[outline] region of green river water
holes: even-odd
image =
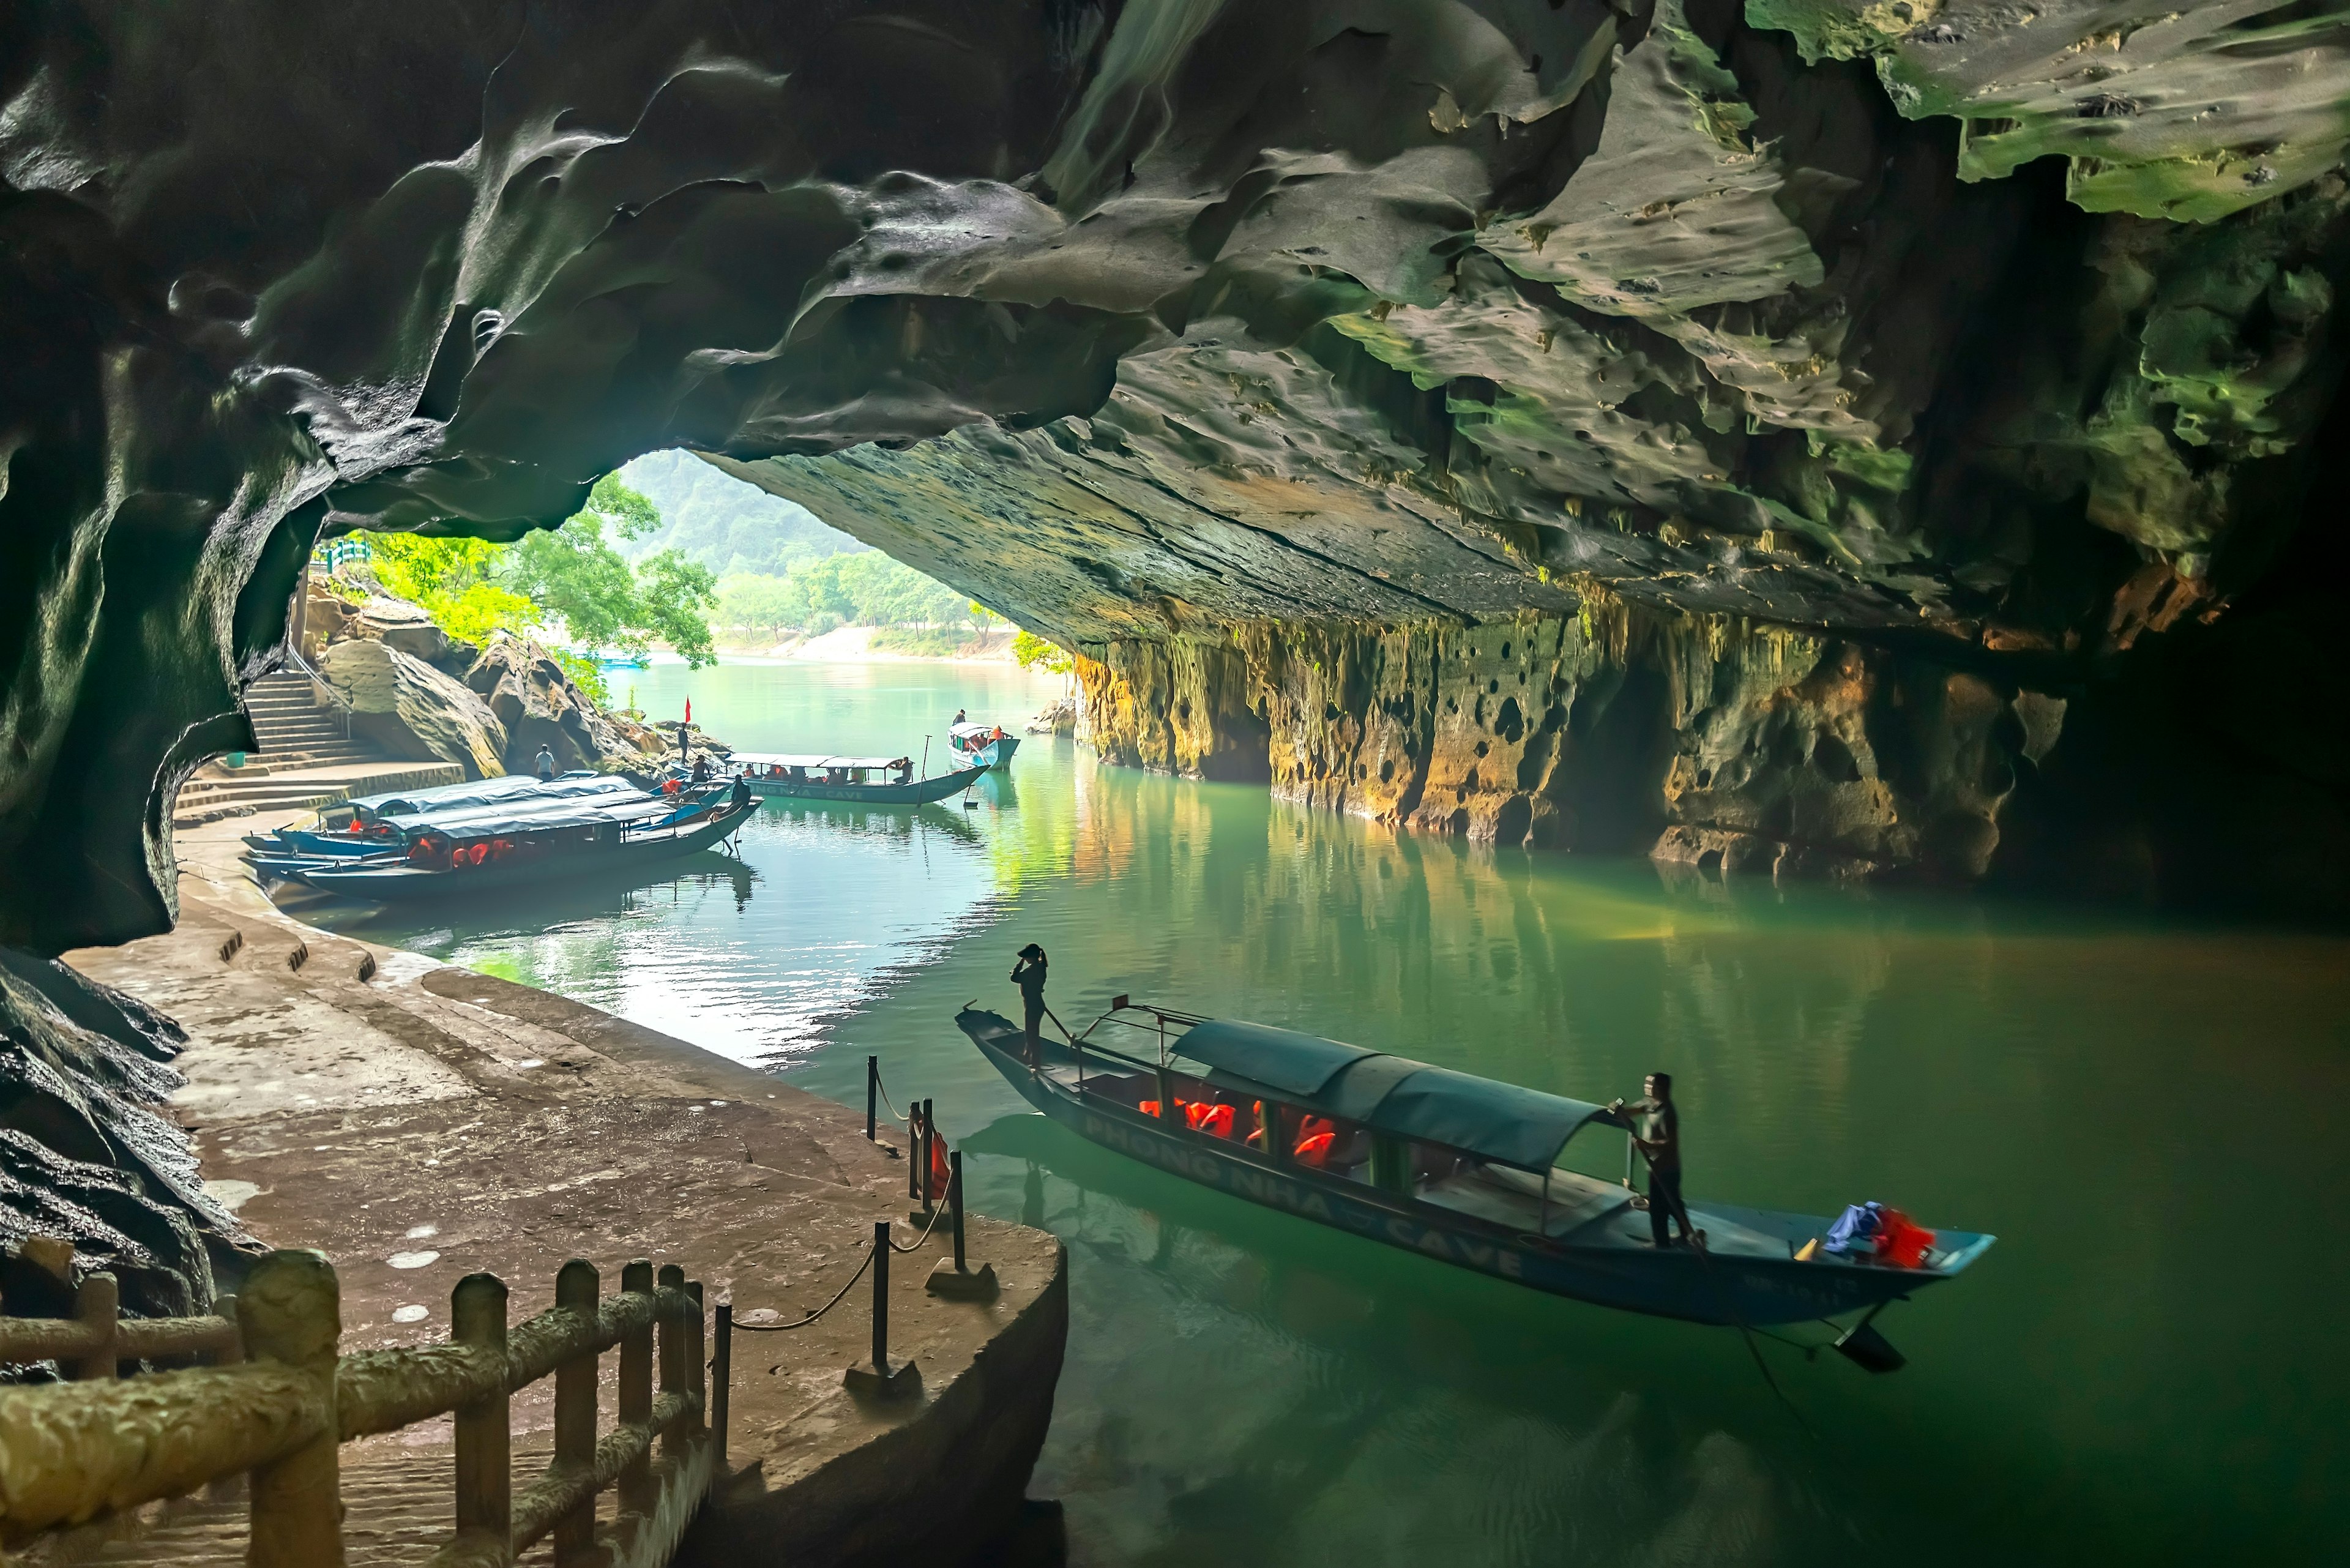
[[[1034,739],[963,807],[882,815],[767,808],[743,836],[740,863],[711,856],[627,887],[577,886],[501,905],[359,923],[368,935],[577,997],[860,1106],[868,1052],[898,1097],[932,1096],[979,1210],[1050,1228],[1069,1245],[1073,1323],[1054,1428],[1031,1492],[1065,1502],[1070,1562],[1093,1564],[1747,1564],[2314,1561],[2350,1542],[2350,1362],[2333,1333],[2350,1272],[2327,1228],[2350,1204],[2338,1127],[2350,1092],[2350,944],[2338,937],[1946,896],[1865,894],[1666,877],[1649,864],[1470,848],[1271,802],[1263,791],[1100,767],[1069,742]],[[1738,1335],[1562,1302],[1254,1209],[1095,1148],[1030,1115],[950,1022],[968,999],[1016,1015],[1012,951],[1029,940],[1051,951],[1055,1011],[1076,1028],[1114,992],[1299,1028],[1588,1099],[1634,1095],[1650,1066],[1677,1075],[1690,1195],[1827,1214],[1866,1197],[2002,1240],[1970,1272],[1887,1312],[1879,1324],[1912,1364],[1890,1377],[1764,1344],[1794,1415],[1768,1390]],[[697,722],[745,749],[919,752],[961,705],[1015,730],[1059,685],[993,666],[733,664],[617,673],[657,718],[692,698]]]

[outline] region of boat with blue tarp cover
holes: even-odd
[[[1085,1138],[1188,1179],[1271,1209],[1555,1294],[1648,1314],[1750,1329],[1817,1322],[1836,1331],[1835,1347],[1873,1371],[1902,1365],[1871,1322],[1885,1306],[1961,1272],[1994,1242],[1989,1234],[1939,1229],[1915,1268],[1828,1251],[1830,1218],[1690,1199],[1685,1206],[1699,1244],[1656,1247],[1644,1198],[1635,1189],[1630,1137],[1621,1182],[1562,1167],[1567,1144],[1594,1126],[1629,1130],[1618,1110],[1282,1028],[1135,1003],[1122,995],[1081,1034],[1041,1042],[1033,1063],[1021,1028],[995,1012],[967,1005],[956,1023],[1030,1105]],[[1141,1048],[1120,1051],[1095,1036],[1122,1027]]]
[[[756,798],[736,804],[724,787],[713,786],[676,798],[652,797],[572,801],[567,808],[490,809],[442,816],[406,830],[401,846],[371,857],[250,857],[263,874],[341,896],[375,900],[409,899],[484,892],[554,878],[624,868],[697,851],[731,837],[760,806]]]
[[[1007,732],[999,725],[975,722],[966,722],[949,726],[948,740],[951,754],[966,767],[991,768],[1008,765],[1020,745],[1019,738]]]
[[[544,780],[529,775],[509,775],[429,788],[359,797],[322,809],[314,827],[282,827],[272,833],[244,835],[244,843],[256,854],[351,856],[373,854],[404,840],[405,830],[448,815],[493,808],[521,808],[540,804],[557,807],[580,799],[647,794],[625,777],[579,771]]]
[[[730,782],[738,777],[756,794],[788,798],[843,802],[884,807],[914,806],[941,800],[970,787],[989,770],[984,766],[969,767],[923,779],[914,779],[910,757],[844,756],[816,753],[796,754],[735,753],[726,758],[723,774]]]

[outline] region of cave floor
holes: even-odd
[[[865,1140],[861,1116],[691,1045],[549,993],[304,926],[277,910],[243,871],[238,835],[278,821],[267,815],[182,830],[182,919],[169,935],[65,955],[84,974],[140,998],[180,1022],[191,1040],[175,1064],[187,1080],[168,1108],[196,1135],[206,1183],[265,1243],[327,1251],[339,1276],[345,1350],[433,1343],[444,1337],[449,1291],[465,1274],[486,1270],[509,1283],[514,1322],[551,1304],[556,1271],[575,1255],[596,1262],[608,1292],[629,1257],[679,1263],[740,1319],[794,1319],[828,1300],[850,1273],[875,1220],[889,1218],[907,1241],[907,1168],[897,1147]],[[851,1399],[842,1372],[868,1353],[870,1289],[861,1281],[837,1308],[805,1331],[734,1336],[729,1501],[783,1503],[799,1481],[838,1493],[847,1458],[868,1447],[953,1450],[953,1433],[889,1438],[943,1409],[953,1425],[988,1425],[986,1405],[1007,1397],[1048,1412],[1066,1302],[1060,1244],[1041,1231],[971,1216],[970,1256],[993,1265],[1003,1290],[993,1303],[947,1302],[925,1293],[925,1276],[947,1249],[944,1225],[919,1254],[892,1258],[889,1316],[892,1358],[915,1360],[926,1392],[921,1401],[879,1407]],[[447,1418],[345,1448],[346,1465],[369,1463],[371,1446],[411,1455],[451,1444]],[[552,1379],[515,1396],[516,1444],[552,1431]],[[990,1345],[1024,1325],[983,1378],[969,1377]],[[1003,1470],[1006,1454],[960,1457],[969,1470]],[[982,1397],[950,1397],[967,1378]]]

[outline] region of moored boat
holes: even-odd
[[[364,856],[399,846],[414,827],[442,817],[487,809],[523,810],[564,806],[576,801],[647,795],[624,777],[578,771],[543,780],[523,774],[416,790],[364,796],[323,808],[311,827],[282,827],[270,833],[243,836],[249,850],[263,856]]]
[[[956,1023],[1029,1104],[1085,1138],[1188,1179],[1267,1208],[1552,1293],[1647,1314],[1746,1328],[1818,1322],[1837,1329],[1836,1347],[1870,1370],[1893,1370],[1902,1359],[1871,1325],[1881,1308],[1961,1272],[1993,1244],[1989,1234],[1939,1230],[1915,1268],[1840,1255],[1824,1246],[1835,1223],[1824,1217],[1692,1200],[1686,1207],[1702,1244],[1658,1249],[1629,1172],[1620,1184],[1559,1166],[1568,1142],[1592,1127],[1617,1125],[1608,1108],[1286,1030],[1135,1004],[1121,996],[1082,1035],[1042,1044],[1039,1061],[1027,1062],[1022,1030],[993,1012],[965,1007]],[[1142,1053],[1121,1052],[1092,1038],[1105,1025],[1132,1027],[1147,1044]]]
[[[741,779],[754,794],[778,797],[845,802],[886,807],[910,806],[939,801],[968,788],[987,772],[986,767],[972,767],[916,780],[910,757],[894,758],[736,753],[728,757],[724,777]]]
[[[1000,725],[968,722],[949,726],[948,742],[951,756],[963,767],[987,769],[1008,765],[1020,744],[1020,739],[1005,732]]]
[[[486,813],[441,820],[411,835],[404,850],[369,857],[340,857],[273,862],[269,873],[338,895],[376,901],[471,895],[555,878],[618,869],[691,853],[730,837],[760,806],[755,799],[734,805],[723,794],[679,803],[656,801],[581,805],[569,812]]]

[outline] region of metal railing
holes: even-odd
[[[430,1559],[436,1568],[500,1568],[550,1534],[558,1568],[605,1562],[593,1517],[598,1495],[617,1490],[619,1561],[665,1563],[708,1490],[724,1449],[706,1420],[705,1341],[701,1284],[642,1259],[625,1265],[619,1293],[601,1300],[597,1269],[575,1259],[557,1273],[555,1307],[508,1327],[508,1287],[493,1274],[469,1274],[452,1291],[451,1339],[443,1345],[339,1355],[339,1291],[331,1263],[317,1251],[272,1252],[252,1269],[230,1317],[114,1322],[111,1278],[86,1280],[72,1320],[0,1319],[0,1358],[68,1362],[77,1382],[0,1389],[0,1542],[14,1542],[244,1474],[250,1478],[250,1563],[256,1568],[340,1568],[339,1444],[454,1414],[454,1533]],[[556,1378],[554,1459],[517,1490],[511,1468],[509,1396],[549,1375]],[[214,1351],[221,1365],[127,1377],[110,1376],[120,1359]],[[618,1348],[618,1425],[599,1438],[596,1429],[599,1358]]]

